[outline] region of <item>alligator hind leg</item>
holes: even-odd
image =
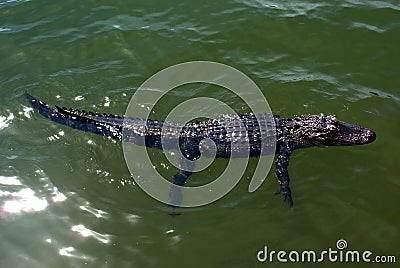
[[[178,173],[173,176],[173,185],[171,185],[169,197],[171,206],[174,210],[173,215],[176,215],[175,208],[179,207],[182,202],[182,189],[178,186],[183,186],[185,183],[189,178],[192,173],[193,172],[189,171],[194,169],[194,162],[182,161],[181,160],[180,168],[182,169],[179,169]]]
[[[278,153],[278,155],[276,161],[276,173],[280,186],[280,187],[279,191],[275,193],[278,194],[282,194],[284,197],[284,201],[288,203],[291,208],[293,207],[293,202],[291,194],[291,190],[289,184],[290,179],[289,178],[288,171],[288,167],[290,154],[290,150],[285,146],[283,146],[283,150],[282,148]]]
[[[189,177],[192,173],[184,170],[179,170],[178,173],[173,176],[173,184],[171,185],[169,197],[169,203],[170,203],[172,207],[179,207],[179,206],[182,202],[182,191],[180,187],[181,186],[183,186],[188,179]]]

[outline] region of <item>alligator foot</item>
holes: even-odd
[[[279,191],[278,191],[274,194],[276,195],[280,194],[284,196],[284,202],[287,202],[290,208],[293,208],[293,199],[292,199],[290,187],[287,185],[282,185],[281,183]]]
[[[182,192],[178,184],[174,184],[172,185],[171,185],[169,197],[169,206],[171,210],[172,211],[168,213],[169,215],[174,216],[180,215],[180,214],[177,210],[182,202]],[[176,176],[175,174],[174,178],[174,180]],[[183,185],[184,181],[182,184]]]
[[[167,214],[173,217],[181,215],[181,213],[177,211],[177,207],[173,206],[171,206],[171,212],[170,212]]]

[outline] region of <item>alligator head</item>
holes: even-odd
[[[344,122],[336,119],[336,117],[331,115],[327,116],[322,115],[304,115],[297,117],[292,120],[292,129],[291,133],[293,137],[301,140],[298,145],[297,148],[313,146],[335,146],[360,145],[370,143],[376,139],[376,134],[370,129],[357,125]]]

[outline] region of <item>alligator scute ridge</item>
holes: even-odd
[[[132,142],[135,142],[135,134],[145,137],[145,146],[154,148],[167,149],[161,142],[161,128],[165,128],[170,134],[179,135],[179,142],[182,153],[190,160],[194,160],[200,156],[199,144],[205,137],[213,140],[217,146],[216,157],[229,159],[231,150],[242,150],[241,145],[250,147],[249,156],[260,156],[262,146],[260,129],[257,119],[273,120],[275,124],[276,143],[275,148],[276,158],[275,162],[276,168],[275,172],[280,186],[277,194],[282,194],[289,206],[293,208],[293,200],[289,184],[290,180],[288,170],[289,159],[292,152],[297,149],[315,146],[346,146],[367,144],[373,142],[376,138],[375,132],[367,128],[337,120],[335,116],[329,115],[303,115],[290,119],[284,119],[277,116],[266,115],[238,114],[239,118],[246,128],[247,135],[241,135],[244,133],[237,133],[235,146],[238,148],[231,148],[232,139],[221,126],[227,116],[200,122],[198,121],[188,123],[182,129],[177,125],[161,121],[130,118],[109,114],[102,114],[56,106],[55,110],[45,103],[26,92],[25,96],[33,107],[42,115],[55,122],[77,129],[90,132],[118,140],[123,140],[123,129],[131,129],[133,137]],[[184,185],[192,172],[186,170],[180,170],[173,178],[173,183],[177,185]]]

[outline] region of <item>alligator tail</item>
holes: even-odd
[[[118,116],[97,114],[89,112],[77,110],[68,109],[64,107],[57,107],[55,109],[49,106],[45,103],[26,92],[24,95],[28,100],[34,109],[35,109],[43,116],[50,119],[50,120],[69,127],[80,130],[85,131],[112,138],[112,139],[121,140],[122,136],[123,118]]]

